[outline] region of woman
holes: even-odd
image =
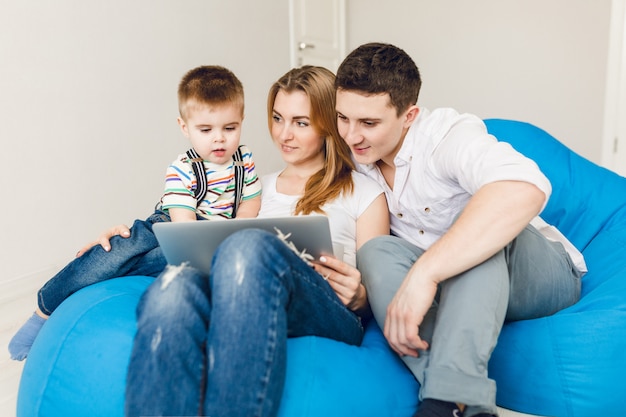
[[[288,72],[271,87],[268,99],[268,122],[272,138],[286,165],[283,171],[264,177],[260,216],[325,215],[329,217],[334,246],[344,246],[343,259],[322,256],[312,267],[303,261],[275,235],[255,229],[243,230],[226,239],[215,254],[209,277],[188,266],[169,266],[145,292],[138,307],[138,329],[129,366],[126,396],[127,416],[150,415],[274,416],[278,413],[285,378],[287,338],[311,335],[329,338],[354,345],[360,344],[363,332],[360,316],[369,310],[365,291],[356,263],[356,250],[370,238],[389,233],[389,222],[386,202],[380,186],[353,170],[349,149],[338,134],[336,122],[334,75],[325,68],[306,66]]]

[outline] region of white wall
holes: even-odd
[[[605,84],[606,80],[611,0],[477,0],[473,1],[451,0],[432,1],[420,0],[353,0],[348,2],[348,50],[364,42],[381,41],[393,43],[404,49],[415,59],[424,79],[420,101],[426,107],[452,107],[487,118],[508,118],[531,122],[545,129],[579,153],[599,164],[601,160]]]
[[[4,190],[0,247],[3,271],[0,282],[68,261],[81,246],[108,226],[150,214],[162,191],[165,168],[189,144],[177,130],[176,84],[185,71],[201,64],[219,64],[229,67],[241,78],[246,90],[246,119],[244,123],[243,142],[251,145],[262,161],[261,170],[273,169],[278,161],[267,134],[265,99],[270,83],[289,68],[287,12],[287,1],[259,2],[243,0],[227,1],[104,1],[61,0],[53,2],[24,1],[3,3],[0,7],[0,108],[1,186]]]
[[[276,169],[281,164],[268,138],[265,115],[265,95],[271,82],[289,68],[287,0],[256,2],[251,0],[178,2],[139,0],[131,2],[62,0],[55,2],[3,2],[0,6],[0,135],[3,200],[0,243],[1,283],[67,262],[80,246],[110,225],[147,215],[161,193],[164,168],[187,144],[177,130],[176,85],[183,73],[196,65],[217,63],[231,68],[243,80],[247,93],[244,141],[254,147],[261,173]],[[495,0],[425,2],[410,0],[392,0],[383,4],[374,0],[349,0],[348,5],[348,51],[361,43],[376,40],[391,42],[406,49],[417,61],[425,81],[420,101],[428,107],[449,106],[485,117],[507,117],[537,123],[580,153],[596,162],[600,160],[610,0],[550,0],[501,1]]]

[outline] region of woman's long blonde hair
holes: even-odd
[[[323,213],[322,206],[326,203],[338,197],[342,192],[351,193],[353,189],[352,172],[355,168],[351,156],[351,152],[348,146],[340,136],[337,127],[337,118],[335,106],[336,100],[336,94],[334,85],[335,75],[326,68],[306,65],[289,71],[273,84],[269,91],[267,104],[268,118],[268,124],[271,131],[274,105],[279,90],[287,93],[298,91],[304,92],[310,100],[311,108],[310,120],[313,127],[325,138],[324,155],[324,167],[309,178],[306,184],[303,197],[297,202],[294,214],[309,214],[313,212]]]

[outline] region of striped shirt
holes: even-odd
[[[166,173],[165,190],[161,200],[162,210],[167,211],[172,208],[182,208],[195,211],[198,216],[207,219],[216,216],[228,219],[232,217],[235,190],[234,167],[232,160],[226,164],[218,165],[205,160],[204,164],[207,180],[207,192],[203,200],[198,204],[194,196],[197,185],[197,180],[193,172],[192,164],[186,154],[181,154],[168,168]],[[261,195],[261,183],[257,177],[251,151],[245,146],[241,147],[245,172],[244,185],[242,193],[242,202]]]

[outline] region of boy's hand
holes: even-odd
[[[98,244],[102,246],[105,251],[109,252],[111,248],[110,239],[114,236],[119,235],[125,238],[130,237],[130,230],[128,226],[121,224],[122,225],[117,225],[109,229],[104,232],[95,240],[87,244],[80,249],[76,255],[76,257],[80,257],[90,249]]]

